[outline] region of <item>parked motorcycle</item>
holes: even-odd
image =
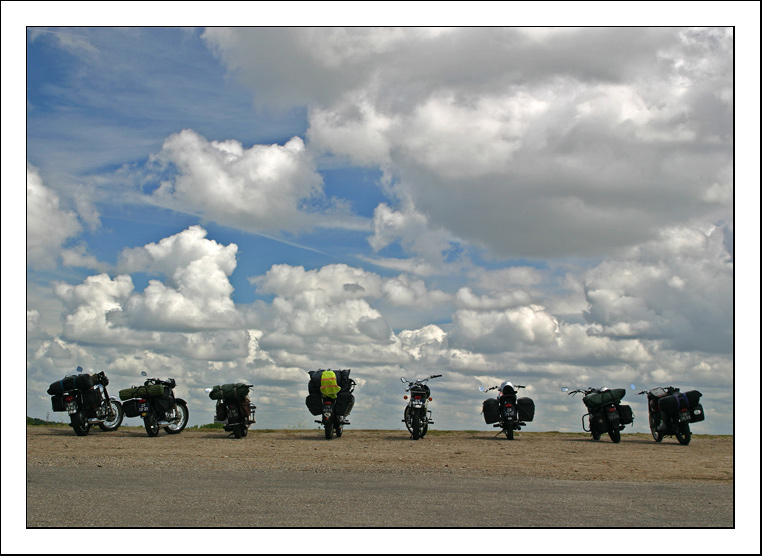
[[[168,434],[178,434],[185,428],[188,422],[189,414],[186,401],[179,398],[175,398],[173,390],[177,384],[174,379],[163,380],[156,378],[149,378],[144,370],[141,375],[146,378],[143,385],[120,390],[119,396],[123,403],[124,412],[127,417],[142,417],[148,437],[157,437],[162,426]]]
[[[305,402],[312,415],[322,417],[314,422],[324,427],[326,440],[331,440],[334,434],[338,438],[342,436],[344,426],[351,424],[347,419],[354,405],[355,400],[353,393],[357,382],[349,378],[350,370],[320,370],[314,371],[308,371],[310,378],[308,385],[308,395]]]
[[[621,439],[620,433],[627,424],[631,424],[634,419],[631,406],[619,403],[626,393],[625,389],[594,388],[580,389],[570,391],[565,387],[561,390],[571,395],[579,393],[584,393],[583,402],[589,411],[582,418],[583,431],[591,433],[593,440],[599,440],[603,433],[607,432],[613,443],[619,443]],[[585,428],[585,417],[587,417],[588,428]]]
[[[47,392],[51,397],[53,411],[66,411],[70,417],[70,425],[77,436],[86,436],[93,425],[97,424],[101,430],[108,432],[117,430],[121,424],[124,416],[122,405],[115,397],[109,396],[106,387],[110,382],[103,371],[93,374],[83,373],[83,367],[77,366],[77,375],[68,375],[61,380],[51,384]]]
[[[434,400],[430,395],[430,388],[425,384],[428,380],[440,377],[443,375],[432,375],[424,379],[409,381],[405,378],[401,376],[401,382],[408,384],[404,391],[410,393],[410,396],[406,395],[402,398],[409,401],[405,408],[403,421],[411,434],[413,439],[417,440],[424,437],[428,429],[429,424],[435,423],[431,418],[431,412],[428,408],[428,402]]]
[[[533,400],[527,397],[519,398],[517,396],[519,390],[526,387],[522,385],[513,386],[511,382],[505,381],[501,385],[488,388],[480,387],[480,391],[487,392],[498,389],[498,398],[491,398],[483,401],[483,412],[486,424],[493,424],[493,427],[500,428],[508,440],[514,440],[514,431],[521,430],[521,426],[526,426],[526,421],[532,421],[534,416],[535,408]]]
[[[685,445],[689,444],[691,437],[690,423],[704,421],[704,412],[699,400],[702,394],[696,390],[681,393],[679,388],[667,386],[639,392],[640,395],[646,394],[647,398],[650,430],[655,441],[660,443],[664,437],[674,435],[680,444]]]
[[[215,422],[221,422],[225,431],[230,432],[237,438],[241,438],[247,435],[249,426],[255,422],[255,411],[256,407],[250,400],[248,394],[253,385],[241,383],[229,383],[204,389],[211,399],[217,400],[215,411]]]

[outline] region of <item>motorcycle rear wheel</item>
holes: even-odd
[[[176,404],[176,410],[180,416],[179,421],[175,424],[171,424],[163,428],[169,434],[179,434],[186,426],[188,422],[189,416],[187,406],[184,402],[179,402],[179,400]]]
[[[420,419],[420,415],[418,411],[414,410],[411,417],[412,427],[412,438],[417,441],[420,437],[421,428]]]
[[[680,423],[678,426],[678,432],[675,433],[675,436],[681,445],[689,445],[691,438],[691,433],[690,428],[688,423]]]
[[[114,415],[112,419],[108,419],[98,425],[102,431],[109,432],[117,430],[122,423],[124,416],[124,412],[121,403],[115,400],[109,400],[110,409]]]
[[[87,422],[84,412],[81,410],[76,413],[70,416],[71,420],[71,425],[74,431],[77,436],[84,436],[88,434],[91,427],[91,424]]]
[[[514,432],[513,428],[511,424],[504,427],[503,432],[505,433],[506,439],[510,440],[514,440]]]
[[[240,425],[234,425],[233,424],[232,431],[236,439],[240,439],[244,436],[243,432],[244,428],[244,426],[239,424]]]
[[[334,429],[334,424],[332,420],[325,423],[325,436],[326,440],[331,440],[333,435]]]
[[[151,413],[147,413],[143,419],[144,423],[145,429],[149,437],[154,437],[158,436],[160,429],[156,417]]]
[[[609,436],[611,439],[613,443],[619,443],[621,439],[620,431],[615,429],[610,429],[608,432]]]

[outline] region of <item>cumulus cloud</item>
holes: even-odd
[[[247,149],[237,140],[208,141],[195,132],[187,129],[169,137],[153,160],[162,166],[176,169],[176,175],[164,181],[152,195],[154,202],[180,210],[187,211],[249,231],[278,230],[300,230],[316,223],[310,209],[310,203],[322,197],[322,180],[301,138],[294,137],[283,145],[255,145]]]
[[[61,254],[62,246],[71,238],[80,233],[82,229],[75,212],[63,209],[58,195],[55,191],[44,185],[38,169],[27,163],[26,211],[27,231],[26,241],[27,247],[27,264],[34,268],[44,269],[55,268]]]
[[[236,75],[256,89],[260,102],[278,99],[309,106],[310,127],[307,134],[311,148],[347,157],[356,164],[379,166],[392,177],[399,199],[410,199],[429,226],[506,256],[537,257],[604,254],[654,238],[654,232],[698,217],[729,220],[732,154],[732,30],[659,28],[542,30],[514,29],[455,29],[440,33],[419,29],[385,30],[297,29],[257,31],[218,29],[205,31],[204,38]],[[282,45],[276,57],[259,55],[265,43]],[[398,229],[410,242],[416,238],[412,227]],[[387,240],[378,228],[372,240],[381,246]],[[288,66],[291,75],[284,81],[275,78]]]

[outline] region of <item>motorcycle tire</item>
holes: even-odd
[[[243,437],[243,432],[242,434],[243,427],[244,429],[243,425],[233,425],[232,427],[232,431],[236,439],[239,439]]]
[[[147,413],[143,419],[144,423],[145,429],[149,437],[155,437],[159,435],[160,429],[156,417],[151,413]]]
[[[678,432],[675,433],[675,436],[681,445],[689,445],[691,438],[691,433],[690,428],[688,423],[680,423],[678,426]]]
[[[124,411],[121,402],[114,400],[109,400],[110,409],[114,415],[112,419],[108,419],[102,423],[98,424],[100,429],[105,432],[109,432],[117,430],[121,426],[124,416]]]
[[[413,429],[411,421],[410,407],[406,405],[404,412],[404,419],[405,425],[407,429],[411,434],[413,433]]]
[[[592,434],[592,440],[596,441],[600,440],[601,436],[601,433],[593,431],[591,434]]]
[[[326,440],[331,440],[333,436],[334,429],[334,425],[333,421],[330,421],[325,423],[325,436]]]
[[[414,410],[411,417],[412,427],[412,436],[413,440],[417,440],[420,438],[421,426],[421,420],[419,412]]]
[[[181,400],[176,400],[176,410],[180,417],[178,422],[164,427],[164,430],[169,434],[179,434],[186,426],[188,422],[189,416],[187,406],[185,402]]]
[[[619,430],[615,430],[609,429],[608,434],[611,439],[613,443],[619,443],[621,439],[620,431]]]
[[[76,413],[70,416],[71,421],[71,425],[74,431],[77,436],[85,436],[88,434],[91,427],[91,424],[87,422],[84,412],[81,410]]]
[[[339,438],[342,436],[343,432],[343,426],[341,423],[337,423],[334,428],[336,437]]]
[[[513,426],[508,426],[503,429],[504,434],[505,432],[506,439],[510,440],[514,440],[514,431],[512,427]]]
[[[241,433],[242,437],[246,437],[248,433],[248,425],[242,425],[241,428]]]
[[[657,430],[658,425],[652,416],[649,416],[649,423],[652,436],[656,442],[660,442],[664,439],[664,434]]]

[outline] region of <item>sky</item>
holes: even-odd
[[[733,168],[733,30],[729,28],[29,28],[27,32],[27,248],[27,413],[40,418],[51,412],[47,386],[78,366],[108,374],[113,392],[139,382],[141,373],[177,380],[176,395],[189,401],[190,425],[212,422],[213,403],[202,391],[213,384],[242,381],[253,384],[259,428],[316,427],[304,404],[309,369],[350,368],[357,384],[353,426],[399,430],[404,391],[400,379],[442,374],[432,385],[434,421],[442,429],[484,429],[480,390],[510,379],[537,403],[537,416],[527,430],[581,431],[582,400],[561,393],[561,386],[629,388],[638,431],[648,431],[643,389],[666,385],[702,391],[707,418],[695,432],[732,434],[734,265]]]
[[[402,429],[403,385],[399,379],[443,375],[431,382],[434,428],[492,431],[480,414],[484,388],[509,379],[535,401],[537,414],[526,430],[581,432],[582,401],[561,392],[562,386],[625,388],[636,422],[624,432],[648,432],[645,399],[637,392],[666,384],[701,392],[707,420],[692,427],[699,434],[733,434],[736,380],[757,391],[759,351],[752,367],[736,367],[735,227],[750,224],[755,239],[741,238],[754,257],[743,264],[756,277],[741,306],[759,308],[759,158],[749,174],[736,175],[759,150],[758,26],[751,47],[729,27],[629,27],[37,27],[25,28],[25,113],[13,106],[25,129],[26,212],[26,251],[26,277],[14,294],[6,278],[13,245],[19,244],[20,219],[3,176],[3,360],[9,352],[5,330],[20,335],[21,324],[5,310],[26,291],[26,411],[29,416],[63,420],[51,410],[47,386],[78,366],[107,373],[112,394],[140,381],[140,373],[177,380],[176,395],[188,401],[191,426],[212,422],[214,403],[202,390],[219,382],[251,382],[258,428],[317,428],[304,403],[309,369],[348,367],[357,383],[351,429]],[[759,338],[758,312],[742,332]],[[735,206],[755,207],[747,220],[735,219]],[[753,99],[735,125],[736,102]],[[21,152],[16,153],[14,183],[21,181]],[[3,124],[3,168],[8,168],[6,128]],[[757,88],[736,87],[740,72]],[[4,363],[3,382],[16,377]]]

